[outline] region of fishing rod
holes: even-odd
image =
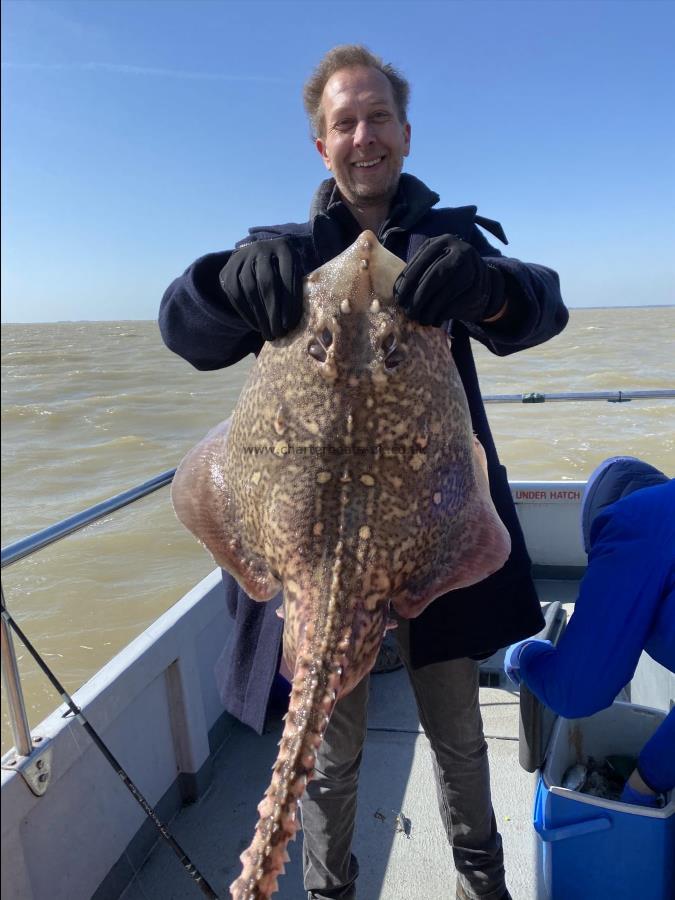
[[[219,900],[218,895],[173,837],[115,757],[87,719],[81,708],[77,705],[61,683],[42,658],[7,609],[4,596],[4,591],[0,585],[1,614],[6,624],[11,627],[45,675],[103,755],[167,843],[178,857],[185,870],[196,883],[204,895],[212,900]]]

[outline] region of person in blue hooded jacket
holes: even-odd
[[[556,646],[538,639],[525,639],[510,646],[505,653],[505,672],[515,685],[525,684],[543,703],[565,718],[585,717],[611,705],[621,689],[631,680],[643,650],[669,670],[675,673],[675,481],[648,464],[632,457],[614,457],[602,463],[590,477],[582,502],[582,535],[589,562],[570,621]],[[675,787],[675,707],[639,754],[637,767],[626,783],[621,799],[625,802],[658,807],[666,793]]]

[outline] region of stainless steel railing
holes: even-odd
[[[4,590],[0,587],[2,598],[2,610],[0,624],[0,639],[2,666],[2,677],[5,688],[12,732],[17,753],[21,756],[29,756],[32,751],[32,742],[14,646],[11,632],[5,610]]]
[[[483,403],[539,403],[555,401],[604,401],[617,403],[645,399],[675,399],[675,390],[669,389],[655,389],[653,390],[631,390],[580,392],[557,392],[552,393],[530,392],[518,394],[506,394],[482,395]]]
[[[1,563],[0,568],[4,568],[45,547],[99,520],[109,514],[146,496],[171,482],[176,470],[172,469],[158,475],[139,485],[88,508],[55,524],[11,544],[1,550]]]
[[[81,512],[9,545],[1,550],[1,565],[2,569],[40,550],[102,518],[146,496],[171,482],[176,470],[172,469],[158,475],[139,485],[88,508]],[[19,756],[28,757],[34,749],[27,717],[25,703],[8,616],[5,606],[4,591],[0,585],[2,603],[0,640],[2,655],[2,677],[5,688],[15,748]]]

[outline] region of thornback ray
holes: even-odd
[[[265,900],[273,894],[287,857],[287,845],[297,830],[297,804],[314,769],[316,755],[336,700],[350,692],[373,667],[392,610],[404,618],[416,617],[440,594],[476,583],[502,567],[510,551],[510,538],[491,501],[484,455],[473,433],[466,399],[445,331],[409,321],[395,302],[392,288],[405,263],[381,246],[372,232],[365,230],[349,248],[305,278],[303,315],[297,327],[284,337],[264,345],[250,373],[231,419],[216,428],[182,460],[171,494],[177,515],[254,600],[267,601],[283,588],[283,653],[293,677],[288,711],[271,782],[259,806],[259,816],[251,846],[241,855],[242,872],[230,889],[235,900]]]

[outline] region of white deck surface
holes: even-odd
[[[371,677],[369,729],[360,778],[358,822],[353,850],[361,862],[357,889],[359,900],[453,900],[455,895],[452,857],[440,820],[431,771],[428,742],[421,730],[406,673],[402,671]],[[229,897],[228,887],[239,871],[238,854],[248,845],[256,819],[256,806],[267,787],[281,729],[277,727],[261,737],[238,725],[217,755],[211,787],[196,805],[184,808],[169,826],[172,833],[223,900]],[[535,894],[532,801],[536,775],[526,773],[518,764],[518,695],[505,689],[480,688],[480,701],[490,759],[493,801],[498,827],[503,839],[507,884],[514,900],[533,900]],[[124,900],[187,900],[204,896],[184,872],[173,852],[162,840],[123,895]],[[291,861],[280,881],[279,900],[304,900],[301,873],[301,835],[290,847]],[[539,585],[541,600],[571,600],[576,584],[550,582]],[[399,813],[409,820],[409,835],[400,828]]]

